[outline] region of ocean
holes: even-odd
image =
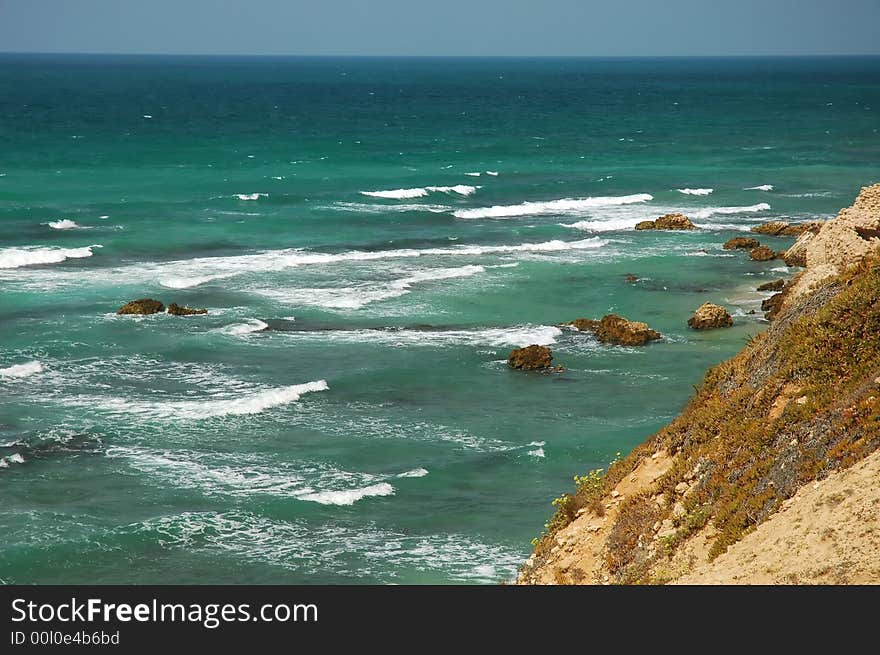
[[[792,274],[779,260],[757,263],[720,245],[765,220],[822,220],[850,204],[861,186],[880,180],[880,58],[582,59],[434,59],[151,57],[1,55],[0,77],[0,581],[7,583],[495,583],[511,580],[552,511],[551,499],[572,488],[572,476],[606,465],[673,419],[708,368],[736,353],[752,335],[764,329],[757,284]],[[611,313],[646,322],[665,338],[641,349],[602,345],[590,335],[559,328],[560,322]],[[547,375],[509,371],[504,360],[512,347],[547,344],[565,373]],[[209,310],[204,316],[116,316],[121,304],[143,296]],[[726,305],[736,324],[727,330],[689,331],[686,320],[705,300]],[[634,223],[672,211],[686,213],[700,229],[692,232],[635,232]],[[761,238],[778,250],[793,240]]]

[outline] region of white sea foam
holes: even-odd
[[[426,476],[430,472],[426,469],[419,467],[420,468],[413,469],[397,475],[396,477],[403,478],[417,478]]]
[[[761,203],[749,206],[711,207],[687,210],[687,215],[693,219],[707,219],[715,215],[731,215],[760,212],[770,210],[771,206],[766,203]]]
[[[4,468],[8,468],[10,464],[21,464],[25,462],[24,457],[19,453],[14,453],[6,457],[0,457],[0,469]]]
[[[79,225],[75,222],[69,219],[62,219],[55,221],[48,222],[48,226],[53,229],[60,230],[77,229],[81,229],[84,227]]]
[[[268,193],[251,193],[249,194],[235,194],[235,197],[243,201],[252,201],[257,200],[262,197],[268,197]]]
[[[416,272],[406,277],[385,283],[376,283],[347,287],[342,287],[275,289],[257,290],[260,294],[288,304],[302,304],[333,309],[358,309],[371,303],[395,298],[409,293],[414,285],[439,280],[470,277],[485,272],[486,268],[478,265],[468,265],[462,267],[442,269],[429,269]]]
[[[525,325],[505,328],[488,328],[433,330],[400,329],[372,330],[367,329],[311,332],[301,331],[283,333],[293,338],[302,340],[311,339],[327,340],[354,343],[379,343],[412,347],[480,346],[503,347],[553,344],[563,332],[559,327],[542,325]]]
[[[21,378],[30,376],[41,372],[45,369],[40,361],[32,361],[27,363],[14,365],[6,368],[0,368],[0,377],[9,378]]]
[[[190,551],[195,548],[245,562],[267,563],[279,568],[304,573],[312,573],[318,560],[322,570],[350,578],[354,577],[386,583],[399,582],[401,572],[434,572],[453,582],[476,582],[497,583],[503,580],[512,580],[523,557],[521,549],[477,541],[470,534],[416,534],[382,528],[368,522],[349,527],[338,521],[323,522],[300,519],[281,520],[242,511],[226,512],[189,512],[161,516],[120,528],[119,533],[137,535],[140,540],[153,539],[162,548]]]
[[[235,336],[241,336],[265,330],[268,326],[268,324],[258,319],[249,319],[247,322],[234,324],[221,328],[220,331]]]
[[[515,205],[499,205],[488,207],[456,210],[452,213],[456,218],[467,219],[494,218],[509,218],[550,214],[567,214],[578,213],[604,207],[611,207],[636,203],[643,203],[654,199],[650,194],[633,194],[633,195],[613,197],[597,197],[574,199],[569,198],[549,201],[537,202],[528,201]]]
[[[773,191],[774,186],[770,184],[760,185],[746,188],[743,190],[750,190],[769,191]]]
[[[467,185],[455,185],[453,186],[432,186],[412,188],[374,191],[360,191],[361,195],[372,197],[391,199],[409,199],[428,196],[431,193],[443,193],[447,194],[454,193],[463,196],[469,196],[476,192],[480,187]]]
[[[228,277],[230,275],[205,275],[207,276],[184,277],[171,277],[160,279],[159,284],[164,287],[174,289],[185,289],[195,287],[211,281]]]
[[[378,214],[383,214],[391,212],[400,212],[423,211],[434,213],[443,213],[451,210],[452,208],[445,205],[413,203],[388,205],[390,204],[372,204],[345,202],[337,202],[331,208],[361,213]]]
[[[0,249],[0,269],[11,269],[29,266],[61,263],[68,259],[85,258],[93,256],[92,248],[100,248],[100,244],[76,248],[66,248],[31,246],[6,248]]]
[[[477,257],[500,254],[543,254],[595,250],[609,243],[597,236],[580,240],[570,241],[557,240],[542,242],[505,245],[471,245],[459,244],[442,247],[419,249],[398,249],[367,251],[358,250],[334,253],[316,252],[299,249],[270,250],[252,254],[197,258],[164,262],[145,262],[119,267],[95,270],[84,276],[79,272],[47,271],[32,271],[23,282],[34,288],[45,289],[86,284],[113,284],[165,280],[273,272],[300,266],[325,266],[345,262],[366,262],[413,259],[424,257]],[[7,251],[0,250],[0,268],[8,268],[12,262],[22,266],[20,254],[13,258],[6,256]],[[33,264],[30,251],[25,251]]]
[[[486,173],[488,175],[493,176],[497,176],[499,175],[498,171],[491,171],[487,170]]]
[[[465,175],[475,177],[480,177],[482,173],[478,172],[467,172],[469,173],[465,173]]]
[[[301,495],[298,499],[315,502],[326,505],[351,505],[360,500],[366,497],[377,496],[388,496],[394,494],[394,489],[390,483],[383,482],[357,489],[334,491],[325,491]]]
[[[257,495],[269,495],[331,505],[351,505],[360,499],[372,496],[394,495],[394,488],[385,480],[388,476],[340,470],[326,463],[302,461],[286,462],[270,461],[255,455],[237,453],[233,456],[219,456],[215,453],[198,452],[185,450],[159,450],[140,447],[115,446],[107,449],[107,457],[124,460],[129,466],[167,485],[195,489],[208,496],[250,497]]]
[[[319,380],[302,384],[269,389],[237,397],[217,399],[156,402],[152,401],[138,401],[121,398],[99,398],[71,399],[71,404],[83,404],[119,414],[140,415],[153,420],[198,420],[226,416],[236,416],[257,414],[266,410],[298,401],[304,394],[329,390],[326,380]]]
[[[677,190],[678,192],[686,195],[705,196],[713,193],[714,189],[710,188],[682,188]]]
[[[527,452],[528,455],[533,457],[540,458],[545,458],[545,453],[544,449],[539,447],[539,448]]]

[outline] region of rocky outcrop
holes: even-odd
[[[626,346],[640,346],[663,337],[660,333],[650,328],[643,322],[631,321],[615,314],[605,315],[600,321],[582,318],[564,324],[572,326],[581,331],[592,331],[598,340],[602,342]]]
[[[784,221],[772,221],[751,228],[751,232],[773,236],[799,236],[806,232],[818,232],[824,221],[817,221],[791,224]]]
[[[823,223],[818,233],[804,243],[806,271],[798,279],[792,291],[792,301],[820,286],[829,279],[856,265],[866,257],[880,252],[880,237],[874,235],[880,228],[880,183],[862,189],[853,205],[840,211],[835,219]]]
[[[782,254],[782,258],[786,265],[790,267],[806,267],[807,244],[816,237],[815,233],[811,232],[803,232],[790,248]]]
[[[758,291],[778,291],[782,289],[786,284],[784,279],[780,279],[762,284],[755,289]]]
[[[723,244],[723,249],[727,250],[738,249],[753,249],[759,247],[760,243],[757,239],[749,237],[735,237],[730,239]]]
[[[510,368],[521,370],[543,370],[551,368],[552,356],[552,352],[548,347],[540,345],[532,345],[522,348],[516,348],[510,352],[507,362]]]
[[[733,326],[733,319],[724,307],[706,302],[697,309],[692,317],[686,322],[690,328],[699,330],[720,328]]]
[[[768,261],[776,258],[777,254],[774,250],[764,245],[760,245],[757,247],[752,249],[749,254],[750,259],[754,261]]]
[[[768,330],[751,337],[739,355],[709,370],[687,407],[675,420],[607,469],[574,478],[578,488],[553,502],[556,510],[519,575],[519,584],[736,583],[879,583],[880,569],[877,564],[877,477],[880,470],[880,341],[875,337],[880,320],[880,240],[868,220],[880,216],[880,187],[864,188],[856,204],[820,230],[824,250],[807,247],[807,267],[766,303],[766,310],[778,312]],[[857,246],[850,237],[867,241],[867,250]],[[810,276],[821,265],[824,277]]]
[[[673,213],[664,215],[652,221],[642,221],[636,224],[635,229],[638,230],[692,230],[697,228],[685,215],[678,213]]]
[[[785,296],[785,292],[779,292],[762,301],[761,310],[765,312],[764,317],[768,320],[774,320],[781,310]]]
[[[175,303],[170,303],[167,309],[168,314],[179,316],[200,315],[207,314],[208,310],[203,308],[199,309],[190,308],[185,306],[180,306]]]
[[[148,315],[158,313],[164,311],[164,305],[160,301],[148,298],[143,298],[128,302],[117,310],[116,315]]]

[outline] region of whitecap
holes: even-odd
[[[337,202],[330,208],[361,213],[376,214],[382,214],[390,212],[405,212],[426,211],[432,213],[443,213],[453,209],[447,205],[430,204],[422,204],[412,203],[388,205],[390,204],[372,204],[345,202]]]
[[[426,476],[429,473],[428,470],[421,467],[413,469],[397,475],[396,477],[403,478],[417,478]]]
[[[28,266],[51,264],[63,262],[68,259],[87,258],[93,255],[92,248],[101,248],[100,244],[76,248],[67,248],[30,246],[6,248],[0,249],[0,269],[10,269]]]
[[[0,368],[0,377],[15,378],[22,378],[42,372],[44,368],[41,362],[35,360],[24,364],[19,364],[4,368]]]
[[[498,171],[491,171],[487,170],[486,173],[488,175],[493,176],[497,176],[499,175]]]
[[[469,172],[464,174],[467,176],[476,177],[480,177],[482,173],[478,172]]]
[[[456,185],[452,186],[432,186],[412,188],[374,191],[361,191],[360,194],[365,196],[392,199],[409,199],[427,196],[433,192],[449,194],[453,193],[464,196],[469,196],[476,192],[480,187],[467,185]]]
[[[529,450],[527,454],[530,456],[538,458],[545,458],[545,452],[543,448],[538,448],[530,451]]]
[[[685,188],[681,189],[677,189],[678,192],[686,195],[705,196],[713,193],[714,189],[710,188]]]
[[[380,343],[410,347],[484,346],[503,347],[522,347],[534,344],[539,345],[552,345],[563,332],[557,326],[537,325],[523,325],[504,328],[483,328],[438,330],[424,329],[366,329],[310,332],[306,331],[286,332],[282,334],[301,340],[312,339],[353,343]]]
[[[236,397],[206,400],[164,401],[139,401],[121,398],[99,398],[69,399],[70,404],[94,407],[117,414],[140,415],[151,420],[200,420],[218,417],[250,415],[298,401],[304,394],[329,390],[326,380],[319,380],[302,384],[269,389]]]
[[[366,497],[394,495],[394,488],[388,482],[383,482],[356,489],[332,491],[324,491],[301,495],[298,499],[326,505],[351,505],[360,500]]]
[[[262,197],[268,197],[269,193],[251,193],[249,194],[235,194],[235,197],[243,201],[253,201],[258,199]]]
[[[301,287],[288,290],[278,289],[256,290],[260,294],[288,304],[302,304],[333,309],[359,309],[371,303],[395,298],[409,293],[414,285],[422,283],[448,279],[464,278],[485,272],[486,268],[478,265],[468,265],[462,267],[442,269],[429,269],[413,273],[406,277],[386,283],[363,284],[351,287],[337,287],[311,288]]]
[[[711,207],[689,210],[687,212],[688,216],[693,219],[706,219],[716,215],[731,215],[747,213],[755,213],[770,210],[771,206],[766,203],[759,203],[754,205],[746,206]]]
[[[452,213],[456,218],[467,219],[492,218],[509,218],[549,214],[565,214],[576,213],[603,207],[610,207],[650,201],[654,198],[649,194],[633,194],[633,195],[613,197],[597,197],[574,199],[569,198],[549,201],[536,202],[528,201],[515,205],[499,205],[488,207],[456,210]]]
[[[221,332],[236,336],[241,336],[256,332],[262,331],[269,327],[268,324],[258,319],[250,319],[245,323],[239,323],[230,325],[220,329]]]
[[[58,230],[77,229],[81,229],[84,227],[79,225],[75,222],[69,219],[59,219],[61,220],[53,221],[49,222],[48,225],[50,228]]]
[[[191,277],[180,276],[176,277],[168,277],[159,280],[159,284],[164,287],[174,289],[185,289],[194,287],[214,280],[221,279],[231,276],[232,274],[227,275],[211,275]]]
[[[769,191],[773,191],[774,187],[772,184],[766,184],[746,188],[743,190],[748,190]]]

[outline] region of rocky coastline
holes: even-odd
[[[772,222],[752,229],[758,235],[797,237],[790,249],[772,255],[801,270],[789,280],[774,280],[757,289],[776,292],[762,306],[771,325],[736,356],[711,369],[679,417],[605,470],[574,477],[576,488],[553,501],[556,509],[518,575],[517,584],[585,584],[880,583],[880,564],[876,540],[880,530],[880,489],[868,483],[880,465],[880,318],[880,183],[862,189],[855,202],[830,221],[795,224]],[[723,246],[770,259],[753,237],[738,237]],[[595,332],[597,321],[581,324]],[[706,317],[718,310],[699,308]]]

